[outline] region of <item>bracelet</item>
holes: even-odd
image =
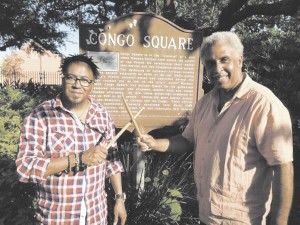
[[[121,194],[115,194],[115,200],[120,199],[122,199],[125,203],[126,197],[126,193],[124,192]]]
[[[67,174],[71,171],[70,161],[70,158],[68,154],[67,158],[68,162],[68,166],[66,170],[63,171]]]
[[[83,152],[80,152],[79,155],[79,170],[82,171],[86,168],[86,165],[83,164],[82,158]]]
[[[77,154],[73,154],[75,155],[75,161],[74,172],[74,176],[79,170],[79,166],[78,155]]]
[[[59,172],[54,174],[56,177],[60,177],[62,175],[62,171]]]

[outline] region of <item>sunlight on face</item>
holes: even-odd
[[[92,83],[87,87],[82,86],[79,80],[74,81],[74,79],[72,82],[68,80],[64,79],[63,84],[63,89],[64,95],[69,102],[71,104],[78,105],[76,104],[81,104],[86,102],[93,89],[93,83]],[[67,73],[79,79],[95,80],[94,79],[93,74],[91,69],[90,68],[86,63],[82,62],[75,62],[77,63],[72,63],[69,67]]]
[[[236,52],[234,48],[231,47],[228,43],[224,42],[219,42],[214,45],[206,55],[204,62],[204,66],[205,66],[208,77],[214,85],[218,88],[228,89],[229,90],[234,88],[238,85],[242,78],[242,68],[243,56],[239,56]]]

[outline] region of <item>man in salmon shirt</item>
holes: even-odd
[[[201,224],[260,225],[266,224],[266,216],[271,212],[271,225],[287,225],[293,194],[293,147],[291,121],[288,110],[274,94],[267,88],[252,80],[247,74],[242,71],[243,57],[243,46],[238,36],[231,32],[217,32],[204,39],[201,48],[201,58],[209,78],[215,88],[198,101],[193,111],[189,122],[182,135],[174,136],[167,139],[155,139],[149,135],[144,135],[137,139],[142,151],[154,150],[167,153],[181,154],[194,151],[194,175],[197,188],[197,197],[199,204],[199,216]]]

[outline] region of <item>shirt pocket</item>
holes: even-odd
[[[50,154],[51,154],[53,158],[67,156],[70,151],[70,150],[74,148],[75,143],[75,139],[73,130],[68,130],[61,128],[53,128],[50,133],[49,136],[50,143],[48,147],[50,150]]]

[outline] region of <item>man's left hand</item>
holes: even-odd
[[[118,220],[119,216],[121,220],[121,225],[125,225],[126,220],[127,216],[126,210],[125,207],[124,200],[120,199],[117,199],[115,204],[114,211],[114,221],[113,225],[117,225],[118,224]]]

